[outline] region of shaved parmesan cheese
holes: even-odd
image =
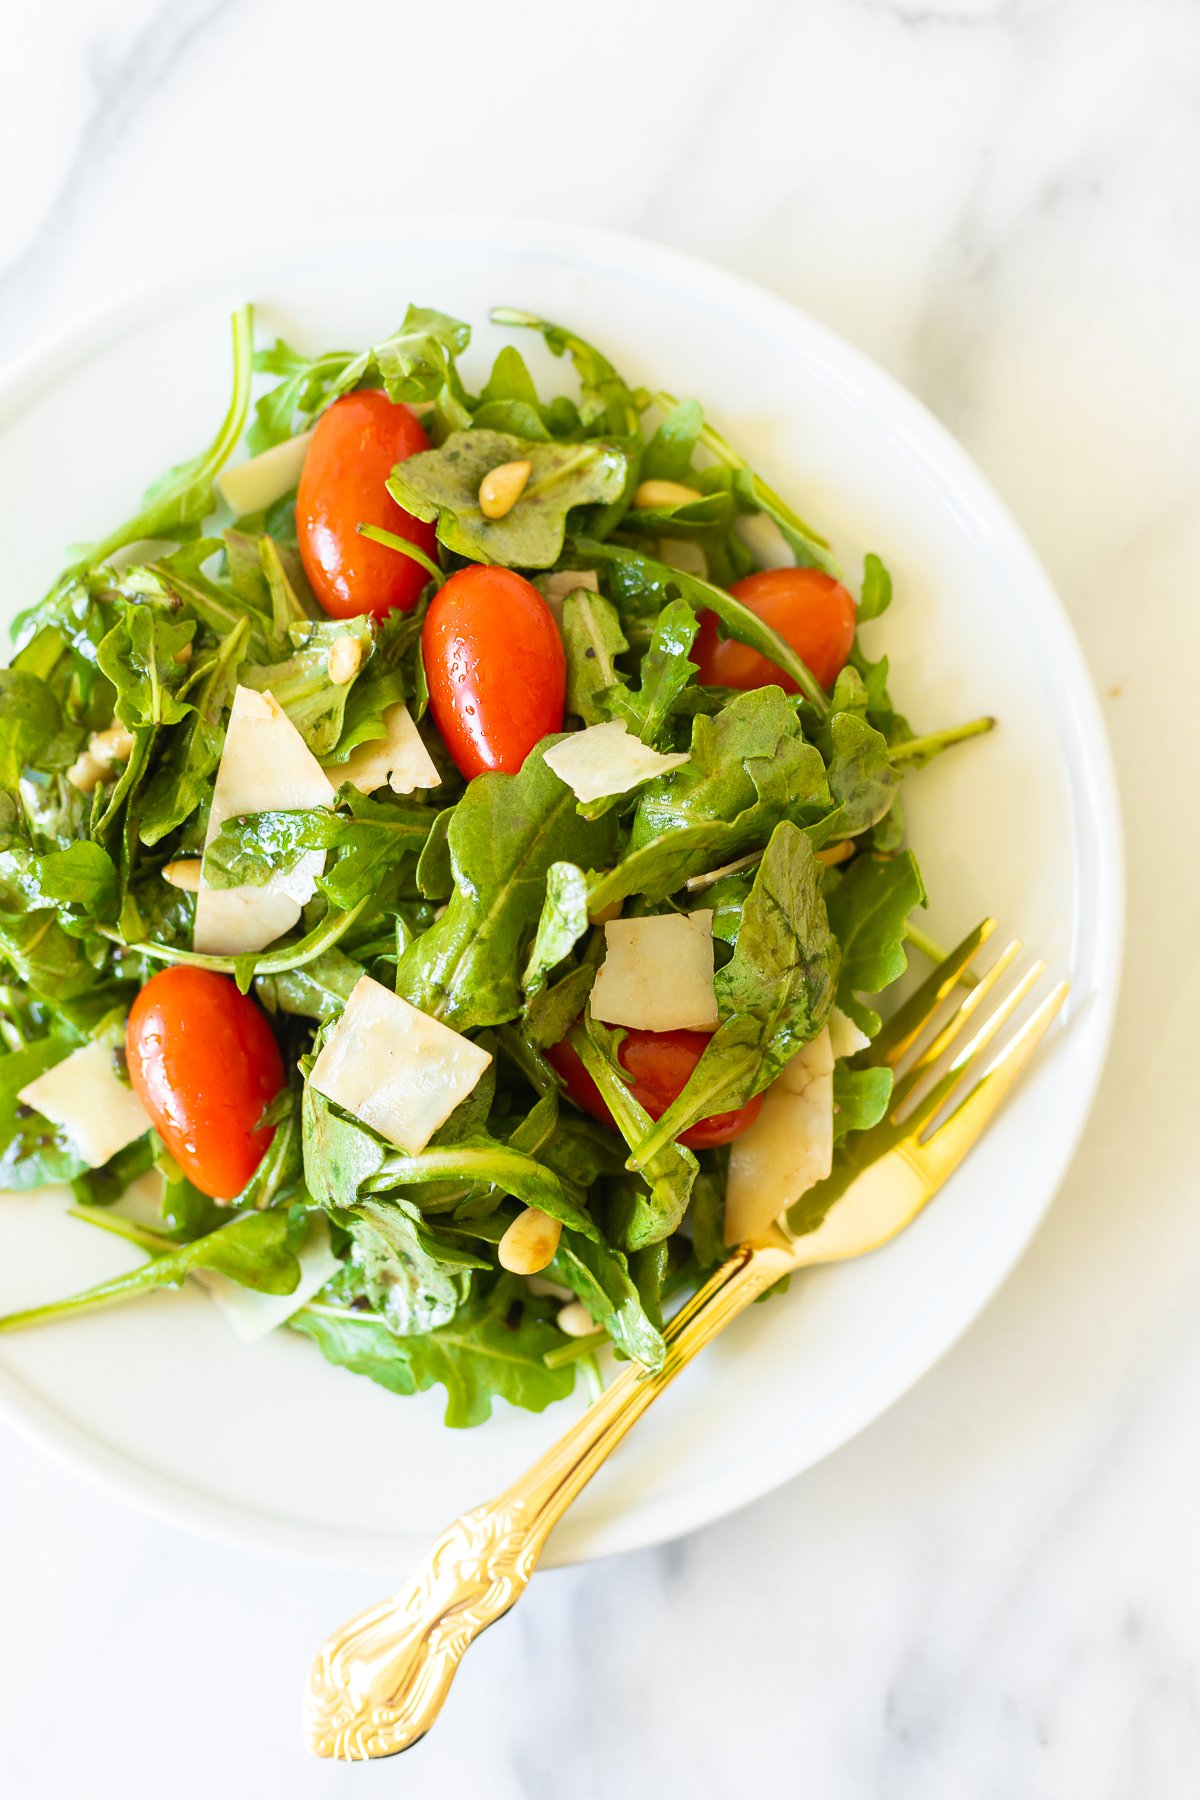
[[[67,1133],[81,1158],[91,1167],[99,1167],[150,1129],[151,1121],[134,1092],[116,1075],[112,1045],[97,1041],[79,1049],[23,1087],[16,1098],[37,1111]]]
[[[792,1059],[766,1093],[758,1119],[731,1145],[726,1198],[725,1241],[728,1246],[761,1238],[782,1212],[831,1172],[833,1145],[833,1058],[828,1027]]]
[[[193,1277],[202,1284],[225,1315],[238,1338],[245,1344],[255,1343],[289,1319],[337,1273],[342,1264],[331,1249],[327,1220],[318,1214],[311,1219],[304,1245],[297,1254],[300,1267],[299,1281],[292,1293],[284,1295],[260,1292],[245,1286],[214,1270],[196,1270]]]
[[[239,517],[265,510],[297,486],[313,432],[309,431],[272,447],[256,456],[223,471],[217,478],[216,487],[225,504]]]
[[[568,595],[582,589],[599,592],[598,574],[593,570],[571,571],[573,570],[551,572],[537,578],[535,583],[547,603],[560,630],[563,622],[563,602]]]
[[[327,774],[336,785],[347,782],[366,795],[387,783],[396,794],[408,794],[417,789],[427,789],[440,785],[441,777],[404,703],[396,702],[382,714],[386,732],[382,738],[364,743],[355,748],[343,764],[327,765]]]
[[[289,718],[269,693],[237,686],[217,777],[205,843],[206,849],[227,819],[269,810],[288,810],[330,805],[334,794],[328,778]],[[198,894],[194,940],[195,950],[209,954],[233,955],[260,950],[295,925],[325,866],[324,850],[307,852],[289,872],[272,874],[265,883],[225,889],[211,888],[202,880]]]
[[[687,753],[661,754],[644,744],[630,733],[623,721],[612,721],[591,726],[565,738],[544,754],[545,764],[584,802],[625,793],[644,782],[666,773],[690,761]]]
[[[474,1087],[492,1060],[491,1055],[452,1029],[431,1018],[366,975],[360,979],[320,1051],[309,1078],[313,1088],[411,1155],[416,1155]]]
[[[614,920],[605,925],[606,955],[591,993],[591,1014],[601,1022],[652,1031],[685,1029],[714,1031],[719,1020],[713,984],[714,970],[711,909],[685,914],[671,914],[626,920]]]
[[[836,1005],[832,1010],[828,1026],[833,1056],[835,1060],[853,1055],[869,1046],[871,1039]]]

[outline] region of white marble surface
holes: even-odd
[[[298,1745],[297,1696],[310,1649],[330,1624],[374,1595],[372,1579],[259,1561],[174,1534],[78,1483],[10,1436],[0,1440],[0,1792],[17,1800],[311,1796],[365,1791],[504,1800],[802,1792],[829,1800],[1182,1800],[1199,1786],[1200,1216],[1193,1145],[1200,865],[1194,844],[1194,672],[1200,647],[1200,187],[1200,14],[1192,0],[659,0],[659,4],[457,0],[441,10],[375,0],[63,0],[27,9],[7,39],[0,130],[0,345],[5,356],[164,271],[263,230],[390,210],[498,210],[611,224],[675,243],[754,276],[827,320],[909,383],[960,435],[1022,519],[1065,596],[1104,699],[1126,806],[1132,913],[1116,1046],[1093,1124],[1053,1215],[1012,1281],[959,1347],[891,1415],[821,1468],[741,1515],[666,1549],[539,1580],[516,1614],[472,1653],[439,1731],[410,1759],[372,1772],[309,1764]]]

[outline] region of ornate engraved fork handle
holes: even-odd
[[[551,1528],[630,1428],[689,1361],[733,1319],[794,1266],[794,1258],[781,1240],[778,1246],[744,1247],[731,1256],[666,1329],[667,1357],[657,1372],[632,1363],[539,1460],[499,1497],[460,1516],[433,1545],[409,1583],[389,1599],[357,1617],[331,1636],[312,1665],[305,1705],[306,1742],[315,1755],[356,1760],[394,1754],[415,1744],[435,1721],[462,1659],[473,1640],[512,1607],[529,1581]]]

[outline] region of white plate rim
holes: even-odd
[[[627,273],[635,284],[658,271],[670,281],[688,277],[773,333],[800,332],[819,377],[853,403],[886,412],[890,433],[1012,569],[1026,622],[1068,679],[1063,690],[1064,738],[1074,737],[1081,755],[1070,785],[1083,785],[1092,822],[1098,880],[1091,907],[1093,960],[1109,970],[1090,1007],[1076,1118],[1042,1167],[1040,1199],[1005,1257],[995,1263],[983,1299],[971,1302],[920,1368],[901,1377],[795,1466],[774,1446],[669,1500],[644,1503],[607,1526],[602,1547],[578,1540],[568,1515],[548,1542],[542,1566],[562,1566],[663,1543],[728,1515],[810,1469],[882,1416],[949,1352],[1004,1285],[1045,1218],[1077,1149],[1094,1103],[1113,1030],[1124,942],[1125,868],[1119,797],[1112,755],[1090,671],[1062,602],[1021,527],[968,453],[921,401],[871,358],[801,308],[752,281],[697,256],[625,232],[516,217],[399,215],[347,220],[318,232],[322,248],[368,250],[415,233],[431,244],[514,247],[576,263],[599,257],[610,272]],[[105,1444],[0,1368],[0,1418],[74,1473],[163,1521],[239,1549],[358,1569],[393,1569],[403,1532],[358,1532],[343,1548],[332,1548],[328,1526],[304,1524],[196,1491]],[[289,231],[168,276],[49,332],[0,368],[0,434],[45,385],[165,313],[239,284],[247,294],[272,266],[314,248],[312,232]]]

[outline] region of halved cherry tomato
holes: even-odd
[[[132,1007],[127,1025],[126,1056],[132,1085],[169,1152],[192,1183],[211,1198],[224,1201],[237,1196],[256,1169],[274,1137],[274,1127],[259,1128],[261,1114],[285,1084],[282,1057],[264,1012],[226,976],[180,965],[159,971],[142,989]]]
[[[830,689],[849,657],[855,635],[856,609],[851,594],[825,572],[810,568],[783,567],[756,572],[735,583],[728,591],[780,635],[804,661],[822,688]],[[747,690],[775,683],[791,694],[800,691],[795,681],[760,653],[732,638],[719,639],[716,615],[704,611],[693,652],[701,683]]]
[[[654,1121],[662,1116],[684,1088],[710,1039],[709,1033],[686,1030],[660,1032],[629,1030],[618,1047],[617,1058],[631,1078],[631,1093]],[[569,1041],[565,1039],[545,1052],[548,1062],[564,1080],[569,1094],[585,1111],[602,1123],[617,1129],[604,1098]],[[746,1131],[758,1115],[763,1104],[761,1095],[753,1098],[744,1107],[703,1119],[681,1134],[678,1141],[690,1149],[702,1149],[728,1143]]]
[[[411,517],[387,492],[385,483],[396,464],[429,447],[423,428],[407,407],[392,402],[382,390],[362,389],[341,397],[320,417],[306,455],[297,494],[296,521],[299,550],[308,579],[323,610],[334,619],[412,609],[429,578],[417,560],[362,536],[356,528],[362,523],[383,527],[433,557],[437,545],[434,526]]]
[[[566,689],[566,661],[562,640],[549,606],[535,587],[517,573],[499,566],[471,565],[450,577],[431,603],[422,629],[422,652],[434,721],[459,771],[469,779],[485,771],[517,772],[532,749],[543,736],[562,729]]]

